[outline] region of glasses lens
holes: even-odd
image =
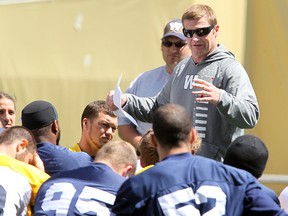
[[[197,35],[201,37],[202,36],[208,35],[214,27],[212,26],[208,26],[210,27],[196,29],[195,32]]]
[[[185,37],[191,38],[193,36],[194,32],[194,30],[190,30],[186,29],[183,28],[183,33]]]
[[[181,48],[186,45],[186,43],[178,42],[174,43],[174,44],[177,48]]]
[[[168,41],[162,41],[162,45],[166,47],[170,47],[174,44],[172,42]]]
[[[175,47],[180,48],[181,48],[186,45],[186,43],[180,42],[174,42],[176,43],[169,41],[162,41],[162,45],[166,47],[171,47],[174,43]]]
[[[208,35],[214,27],[212,24],[211,26],[202,28],[194,29],[196,30],[191,30],[183,29],[183,33],[185,37],[192,38],[195,32],[199,37],[200,37]]]

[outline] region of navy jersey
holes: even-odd
[[[60,172],[68,170],[76,169],[82,167],[87,166],[91,163],[93,159],[91,156],[84,152],[73,152],[68,149],[68,148],[60,146],[55,145],[51,143],[45,142],[40,142],[42,143],[37,143],[37,151],[40,157],[44,164],[45,172],[49,174],[50,175],[54,175]]]
[[[164,215],[168,216],[185,215],[237,216],[244,215],[259,215],[263,216],[268,215],[286,215],[273,200],[262,191],[257,180],[249,173],[200,156],[194,156],[188,153],[169,156],[153,167],[141,173],[126,180],[120,188],[117,194],[116,200],[112,211],[118,215],[131,215],[135,216],[139,215],[159,216]]]
[[[89,166],[73,170],[67,171],[53,176],[43,184],[39,190],[35,201],[34,212],[34,216],[41,215],[84,215],[111,215],[111,207],[114,203],[116,197],[116,193],[120,186],[125,180],[125,178],[117,174],[107,165],[100,163],[94,163]]]
[[[280,206],[280,202],[276,193],[271,189],[264,185],[260,183],[261,189],[269,196],[273,199],[276,204]]]

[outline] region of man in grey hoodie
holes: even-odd
[[[185,107],[189,113],[194,126],[202,140],[202,147],[196,154],[217,160],[222,161],[226,150],[229,144],[237,137],[244,134],[244,128],[252,128],[257,124],[259,117],[259,108],[255,93],[249,78],[245,70],[242,66],[235,58],[233,54],[217,43],[217,39],[219,27],[215,13],[208,5],[196,4],[186,10],[182,16],[183,32],[186,37],[187,43],[192,53],[191,57],[184,59],[176,66],[170,79],[161,92],[155,98],[143,98],[130,94],[123,94],[121,98],[121,102],[124,109],[133,116],[138,119],[144,121],[151,122],[156,109],[162,105],[170,103],[179,104]],[[114,92],[110,91],[107,96],[106,102],[110,107],[115,109],[113,98]]]

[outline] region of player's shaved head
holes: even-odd
[[[153,130],[156,137],[160,143],[163,147],[165,146],[169,148],[178,146],[180,142],[186,142],[189,140],[192,127],[192,123],[190,119],[191,119],[188,113],[185,108],[179,105],[173,104],[168,104],[159,108],[156,112],[153,121]]]

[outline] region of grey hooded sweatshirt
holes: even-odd
[[[209,54],[202,62],[195,64],[190,56],[182,61],[175,67],[171,78],[163,89],[156,97],[150,98],[143,98],[130,94],[126,94],[127,101],[123,108],[134,117],[142,121],[151,122],[156,109],[164,104],[173,103],[181,105],[187,109],[190,114],[194,127],[202,139],[202,145],[200,150],[197,154],[210,158],[221,161],[229,144],[237,137],[244,134],[244,128],[252,128],[257,124],[260,114],[256,96],[249,78],[245,70],[242,66],[235,58],[233,54],[225,49],[223,45],[218,45],[215,51]],[[193,89],[192,83],[195,78],[204,79],[220,89],[220,98],[217,106],[209,103],[196,102],[195,97],[191,92],[198,89]]]

